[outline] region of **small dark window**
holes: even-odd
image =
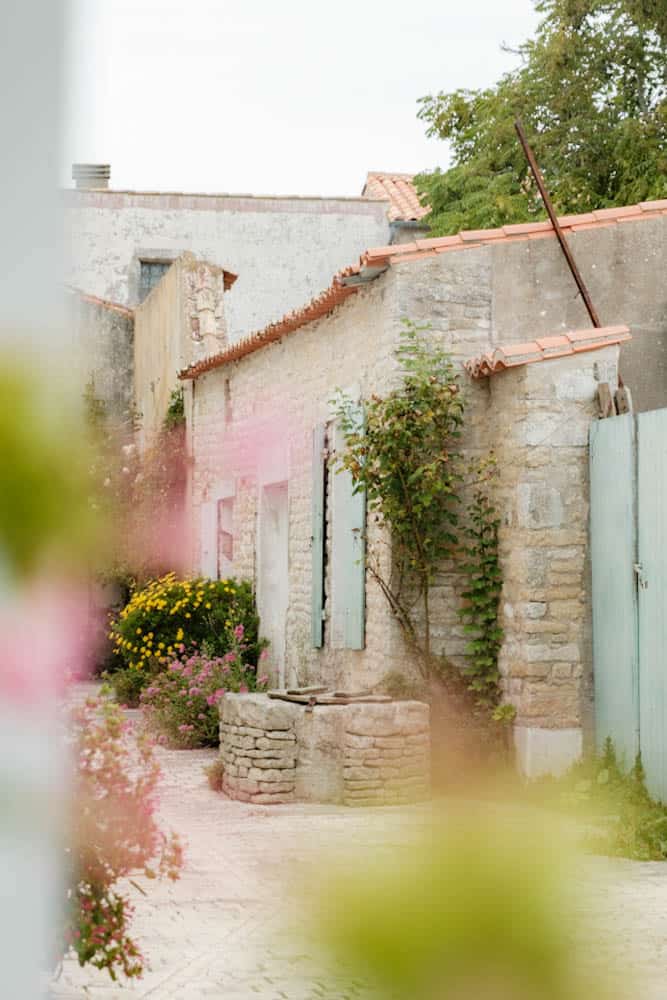
[[[157,285],[171,265],[172,261],[147,261],[141,260],[140,265],[139,296],[139,301],[143,302],[151,290]]]

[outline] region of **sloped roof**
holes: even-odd
[[[513,224],[494,229],[465,230],[453,235],[419,240],[370,249],[362,255],[361,261],[369,266],[378,267],[416,259],[422,259],[455,250],[461,250],[485,244],[555,237],[555,232],[549,220],[536,222]],[[596,210],[588,213],[559,217],[559,223],[565,233],[576,232],[646,219],[667,213],[667,198],[628,206]]]
[[[492,351],[466,362],[465,367],[469,374],[475,378],[491,375],[506,369],[598,349],[630,340],[631,336],[627,326],[619,325],[597,328],[589,328],[541,338],[527,342],[500,346]]]
[[[371,199],[388,199],[390,203],[388,215],[390,221],[418,221],[428,214],[429,209],[421,204],[418,194],[414,185],[414,175],[401,173],[368,172],[362,195]]]
[[[389,267],[399,263],[424,260],[452,251],[460,251],[486,245],[555,237],[555,232],[549,221],[511,225],[497,229],[465,231],[455,235],[369,249],[362,254],[358,264],[351,265],[337,273],[327,289],[300,309],[291,312],[279,320],[231,345],[220,352],[192,365],[180,373],[179,378],[186,379],[195,378],[207,371],[239,359],[329,313],[362,284],[376,277]],[[589,213],[559,218],[561,226],[566,233],[606,227],[656,218],[667,214],[667,198],[624,207],[599,210]]]

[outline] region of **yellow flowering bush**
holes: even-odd
[[[210,656],[221,656],[235,648],[235,630],[242,626],[246,645],[245,660],[255,667],[265,643],[258,636],[259,621],[251,586],[248,582],[231,579],[177,578],[174,573],[168,573],[135,592],[112,625],[110,636],[119,667],[140,672],[146,677],[179,654],[197,652],[204,644]],[[143,687],[143,677],[135,682],[135,687]]]

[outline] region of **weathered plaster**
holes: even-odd
[[[232,340],[268,324],[308,300],[330,284],[332,274],[357,259],[365,248],[389,243],[388,203],[363,199],[273,198],[224,195],[199,195],[89,191],[69,191],[65,194],[69,244],[68,281],[89,293],[124,304],[137,305],[140,259],[174,260],[187,250],[240,276],[228,298],[227,308],[229,336]]]

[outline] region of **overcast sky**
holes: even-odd
[[[501,51],[501,42],[514,45],[531,33],[536,22],[532,0],[340,0],[327,4],[315,0],[73,0],[68,59],[68,128],[64,154],[69,184],[69,164],[74,161],[111,162],[113,187],[124,189],[322,195],[358,195],[368,169],[408,172],[447,164],[446,146],[425,138],[423,124],[416,119],[418,97],[435,91],[489,85],[517,59]]]

